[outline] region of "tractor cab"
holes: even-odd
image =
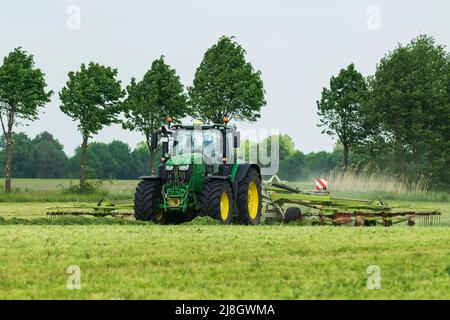
[[[237,162],[237,154],[236,150],[239,146],[239,137],[235,126],[228,126],[226,124],[203,125],[199,124],[189,125],[174,124],[167,127],[163,126],[161,130],[162,157],[159,169],[161,173],[170,172],[177,168],[179,172],[187,171],[193,171],[196,166],[203,166],[206,176],[215,175],[230,175],[234,164]]]

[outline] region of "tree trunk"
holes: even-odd
[[[84,191],[86,187],[86,174],[85,170],[87,158],[87,157],[88,137],[83,137],[83,140],[81,148],[80,167],[80,190]]]
[[[7,137],[6,135],[7,142],[6,147],[6,151],[5,172],[5,191],[7,192],[11,192],[12,188],[11,180],[12,174],[12,151],[13,145],[12,132],[12,128],[8,128]]]
[[[147,136],[147,145],[149,149],[149,153],[150,175],[154,175],[155,174],[154,165],[154,150],[155,149],[151,148],[151,143],[149,138]]]
[[[343,162],[344,168],[346,171],[348,166],[348,162],[349,146],[347,144],[343,144],[343,149],[344,147],[343,153],[344,151],[344,157]]]

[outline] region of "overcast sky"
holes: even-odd
[[[420,1],[397,1],[363,0],[331,1],[196,0],[142,1],[47,0],[33,1],[16,0],[2,3],[0,9],[0,57],[7,55],[13,48],[20,46],[34,54],[36,65],[45,72],[49,88],[57,92],[64,86],[69,71],[78,69],[82,62],[94,61],[117,68],[124,87],[133,76],[141,79],[153,60],[164,54],[167,62],[176,69],[184,85],[189,86],[205,51],[223,35],[232,36],[247,50],[247,58],[255,68],[261,70],[267,96],[267,105],[263,110],[261,120],[254,124],[237,124],[242,128],[273,128],[290,135],[300,150],[306,152],[332,149],[334,142],[317,127],[316,104],[323,87],[328,85],[330,77],[352,62],[365,75],[372,74],[379,59],[399,43],[406,43],[419,34],[425,33],[435,37],[439,44],[450,45],[450,0]],[[73,154],[74,148],[82,142],[75,124],[59,110],[59,99],[56,93],[40,115],[40,120],[18,129],[32,136],[44,130],[48,131],[63,143],[68,154]],[[102,130],[93,140],[108,142],[117,139],[127,142],[133,147],[143,138],[139,135],[114,126]],[[77,24],[77,8],[81,10]]]

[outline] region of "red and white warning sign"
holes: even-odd
[[[317,178],[315,182],[315,190],[318,191],[324,191],[328,189],[328,183],[329,183],[328,179],[324,178]]]

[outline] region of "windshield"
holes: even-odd
[[[222,133],[219,129],[196,130],[178,129],[173,132],[171,144],[169,142],[169,152],[172,157],[185,154],[196,153],[203,153],[206,161],[212,161],[211,164],[222,162],[222,154],[223,150],[222,141]]]

